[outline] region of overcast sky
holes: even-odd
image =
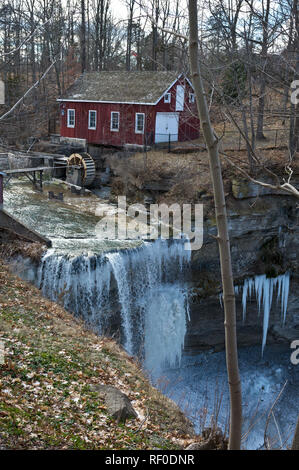
[[[127,10],[125,4],[126,3],[122,0],[110,0],[111,6],[112,12],[113,10],[113,15],[117,18],[123,19],[127,18]]]

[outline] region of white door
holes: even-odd
[[[156,115],[155,141],[155,143],[164,142],[169,142],[169,134],[171,141],[177,141],[178,139],[179,115],[179,113],[159,113],[159,111]]]
[[[184,93],[185,89],[184,86],[180,85],[178,85],[176,89],[176,111],[183,111],[184,109]]]

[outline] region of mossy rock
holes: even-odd
[[[241,199],[243,198],[250,197],[249,194],[249,186],[248,181],[234,178],[232,181],[232,192],[233,196],[237,199]]]

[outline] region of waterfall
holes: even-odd
[[[60,301],[66,309],[80,315],[101,335],[108,328],[109,316],[116,305],[121,316],[122,344],[129,354],[143,357],[146,368],[151,372],[156,372],[165,364],[173,366],[180,360],[186,331],[186,324],[189,313],[188,306],[187,290],[184,280],[185,275],[190,265],[191,251],[184,248],[185,240],[159,240],[152,243],[145,243],[140,247],[129,250],[122,250],[90,256],[81,255],[74,257],[49,250],[43,258],[39,269],[38,286],[47,297],[55,301]]]
[[[276,293],[277,303],[280,301],[281,314],[282,324],[285,324],[286,318],[288,298],[289,294],[290,274],[287,272],[274,278],[267,278],[266,275],[257,275],[252,278],[245,279],[243,286],[235,286],[235,294],[237,295],[242,294],[242,306],[243,324],[246,319],[247,300],[255,294],[258,306],[258,315],[260,315],[261,307],[263,307],[263,326],[262,349],[262,355],[266,344],[270,314],[275,287],[277,291]],[[220,302],[222,306],[222,294],[220,294]]]

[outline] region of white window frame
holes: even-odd
[[[164,103],[171,103],[171,93],[169,92],[167,93],[165,93],[164,98]]]
[[[145,113],[136,113],[135,116],[135,133],[139,134],[143,134],[144,133],[145,123]],[[137,126],[138,122],[138,116],[141,115],[143,116],[143,128],[142,130],[138,130]]]
[[[88,121],[88,129],[92,130],[96,130],[97,124],[97,111],[95,110],[89,110]],[[92,126],[90,124],[91,113],[95,113],[95,124],[96,125]]]
[[[186,96],[185,91],[185,85],[179,84],[176,88],[176,98],[175,111],[184,111],[185,107],[185,102]]]
[[[113,132],[119,132],[120,122],[120,113],[116,111],[112,111],[111,114],[110,126],[110,130]],[[118,116],[118,125],[117,129],[115,128],[113,128],[113,114],[117,114]]]
[[[189,103],[195,103],[195,93],[191,92],[189,94]]]
[[[69,109],[71,108],[67,109],[67,127],[70,128],[75,128],[75,124],[76,116],[75,118],[76,112],[75,114],[75,109]],[[74,114],[74,120],[73,118],[74,124],[72,124],[74,125],[70,124],[70,113],[73,112]]]

